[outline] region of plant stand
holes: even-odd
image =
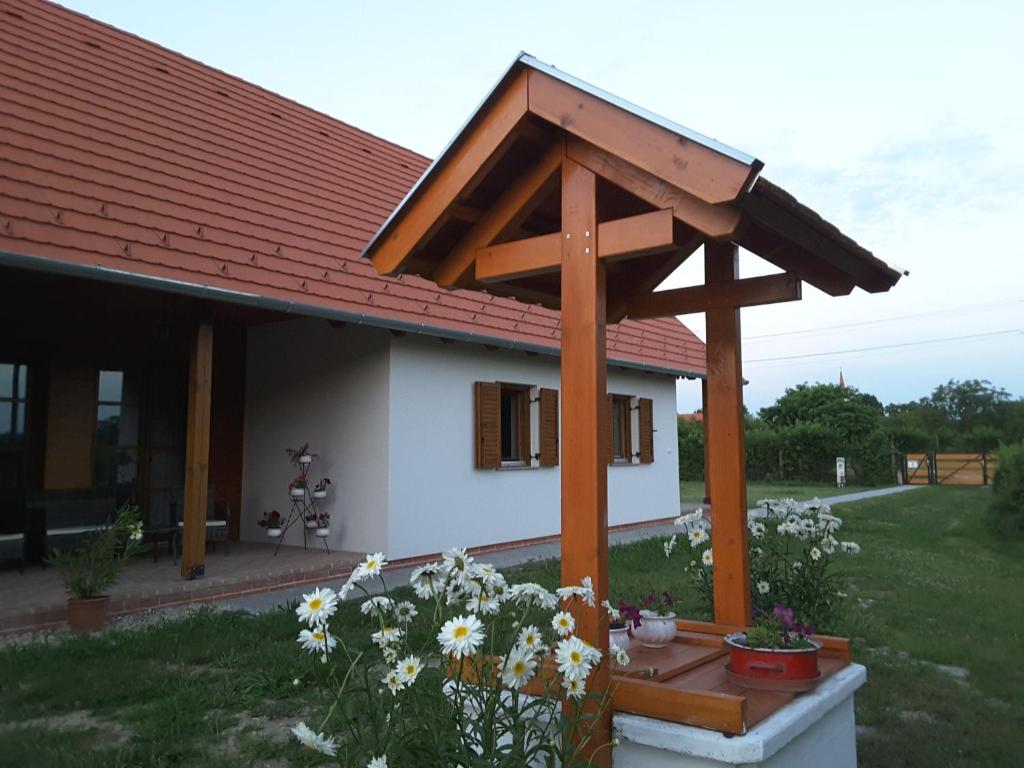
[[[291,508],[287,518],[282,528],[282,532],[275,547],[274,556],[276,557],[282,543],[289,528],[298,522],[303,532],[303,541],[304,549],[308,551],[308,536],[317,529],[306,527],[305,520],[309,516],[317,517],[316,501],[312,496],[307,486],[302,497],[289,496],[291,503]],[[314,537],[319,538],[328,554],[331,553],[326,537]]]

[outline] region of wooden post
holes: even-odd
[[[207,504],[213,353],[213,328],[208,322],[199,326],[191,347],[188,394],[184,504],[181,563],[181,576],[194,579],[204,573]]]
[[[722,624],[745,626],[749,624],[751,612],[747,544],[747,512],[740,328],[740,310],[735,308],[709,310],[706,314],[707,326],[707,410],[704,417],[709,420],[707,463],[714,468],[710,478],[709,491],[711,500],[715,621]],[[708,240],[705,244],[705,282],[710,285],[730,282],[738,277],[738,250],[735,244]]]
[[[712,470],[709,451],[709,440],[710,420],[708,406],[708,383],[707,378],[701,380],[702,402],[702,416],[704,459],[704,492],[703,503],[708,506],[711,502],[711,474]]]
[[[561,298],[561,446],[561,573],[563,585],[577,585],[585,575],[592,578],[598,604],[592,609],[579,602],[577,636],[601,650],[605,661],[588,682],[589,690],[604,692],[609,688],[609,651],[607,614],[600,604],[608,595],[607,506],[607,467],[600,439],[605,412],[606,382],[606,272],[597,255],[596,176],[567,158],[562,165]],[[607,744],[611,737],[611,715],[609,707],[596,725],[590,745],[596,748]],[[593,754],[594,765],[609,766],[611,750],[606,747]]]

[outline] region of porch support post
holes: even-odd
[[[578,584],[584,576],[592,577],[597,603],[593,609],[577,602],[579,622],[576,633],[580,638],[602,651],[603,663],[588,681],[588,690],[604,692],[609,686],[608,621],[600,602],[608,597],[607,470],[600,439],[606,392],[606,270],[598,255],[598,226],[596,208],[596,176],[567,158],[562,165],[561,298],[561,447],[561,575],[563,585]],[[594,765],[609,766],[611,750],[598,748],[610,740],[611,711],[606,707],[591,738]]]
[[[748,626],[751,617],[747,541],[747,512],[740,328],[740,309],[734,307],[707,311],[707,409],[704,416],[711,421],[706,435],[707,445],[706,462],[712,468],[708,488],[711,501],[715,621],[722,624]],[[706,241],[705,246],[705,282],[709,285],[724,285],[738,278],[738,247],[730,242]]]
[[[711,474],[712,470],[709,451],[709,441],[710,419],[708,408],[708,383],[707,378],[701,379],[702,407],[702,419],[704,458],[704,493],[703,502],[706,506],[711,503]]]
[[[213,331],[211,323],[201,323],[191,345],[188,392],[184,505],[181,563],[181,575],[186,578],[194,578],[204,573],[207,506],[213,354]]]

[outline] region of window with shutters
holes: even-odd
[[[654,462],[653,443],[653,403],[652,399],[620,394],[608,394],[606,398],[606,416],[603,428],[603,436],[607,461],[611,465],[646,464]]]
[[[611,417],[612,459],[614,463],[632,462],[632,438],[631,397],[623,395],[611,395]]]
[[[520,385],[500,384],[500,422],[499,426],[501,466],[521,466],[529,463],[530,451],[530,405],[529,388]]]
[[[474,386],[476,415],[475,432],[475,464],[477,468],[488,469],[526,467],[549,467],[558,465],[558,392],[554,390],[501,382],[476,382]]]

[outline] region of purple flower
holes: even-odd
[[[773,614],[779,621],[784,631],[788,631],[794,628],[794,613],[792,609],[776,603],[773,609]]]
[[[634,606],[626,604],[624,601],[620,600],[619,606],[619,610],[622,615],[629,618],[633,624],[633,628],[639,628],[641,625],[641,617],[639,609]]]
[[[671,595],[667,591],[663,591],[663,601],[666,606],[671,607],[674,605],[674,601]]]

